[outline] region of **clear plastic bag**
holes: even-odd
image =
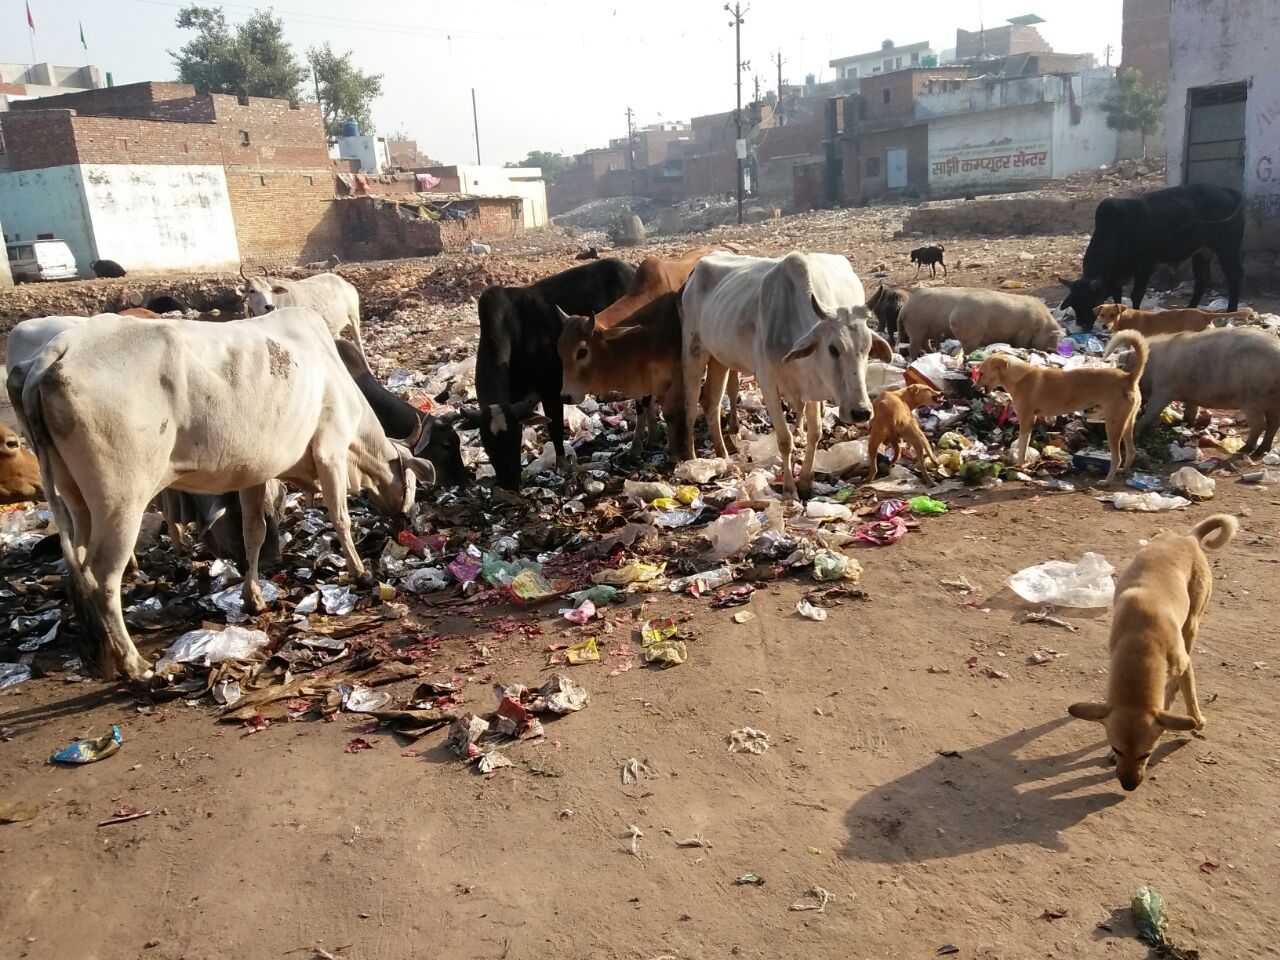
[[[1023,569],[1010,577],[1008,584],[1018,596],[1034,604],[1086,608],[1110,607],[1114,594],[1113,566],[1100,554],[1089,552],[1084,554],[1078,563],[1051,561]]]
[[[1171,475],[1170,480],[1171,486],[1176,490],[1195,500],[1207,500],[1213,498],[1216,484],[1213,479],[1202,474],[1193,467],[1182,467]]]

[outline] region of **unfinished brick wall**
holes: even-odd
[[[188,84],[171,83],[142,82],[118,86],[43,97],[35,100],[10,103],[11,111],[71,109],[82,115],[144,117],[153,115],[155,104],[162,101],[196,97],[195,88]]]
[[[247,261],[309,262],[323,259],[342,250],[342,222],[334,196],[332,171],[324,167],[310,171],[248,171],[227,169],[226,176],[229,196],[241,257]]]
[[[71,112],[64,110],[35,113],[10,110],[0,114],[0,139],[5,145],[5,167],[15,171],[28,170],[79,163]]]
[[[473,210],[473,215],[461,220],[419,218],[411,205],[383,201],[369,196],[338,200],[336,204],[343,228],[343,257],[349,260],[361,260],[436,255],[446,250],[459,251],[471,239],[500,241],[523,231],[523,216],[512,212],[512,201],[501,198],[469,198],[464,205]]]

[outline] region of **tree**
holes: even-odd
[[[1107,115],[1108,128],[1124,131],[1140,131],[1144,159],[1147,153],[1146,142],[1148,136],[1161,128],[1166,98],[1165,84],[1144,82],[1139,70],[1129,69],[1121,72],[1117,89],[1104,100],[1102,106]]]
[[[560,153],[540,150],[534,150],[529,152],[524,160],[513,162],[509,162],[504,165],[509,168],[518,167],[537,167],[541,168],[544,180],[553,181],[559,175],[572,167],[573,161]]]
[[[344,120],[355,120],[363,132],[368,133],[374,129],[370,113],[372,101],[381,95],[383,74],[366,74],[352,65],[350,50],[342,54],[335,54],[327,41],[323,46],[309,49],[307,55],[317,81],[326,135],[332,141],[339,137]]]
[[[297,100],[299,87],[306,76],[306,70],[296,59],[284,37],[283,22],[269,11],[258,11],[233,30],[228,26],[223,10],[194,4],[181,8],[175,24],[182,30],[195,30],[196,36],[176,52],[168,51],[178,68],[179,80],[194,85],[199,93],[217,93]]]

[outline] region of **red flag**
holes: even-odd
[[[34,32],[35,26],[32,13],[30,7],[29,0],[26,4],[26,10],[29,29]]]

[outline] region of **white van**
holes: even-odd
[[[14,283],[74,279],[78,278],[78,270],[74,256],[66,242],[58,239],[43,239],[32,241],[20,241],[5,244]]]

